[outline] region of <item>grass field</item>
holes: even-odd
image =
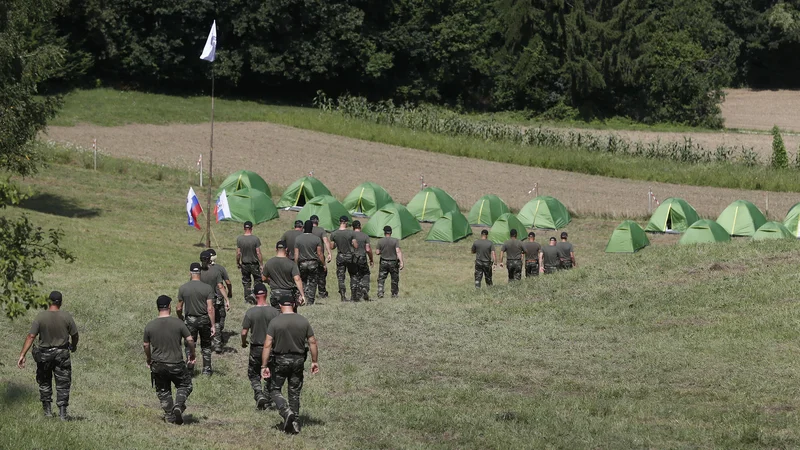
[[[245,373],[246,355],[232,338],[227,353],[214,357],[216,373],[211,379],[197,378],[189,403],[190,424],[179,428],[163,425],[141,351],[141,333],[146,321],[155,316],[154,299],[161,293],[175,294],[187,277],[187,265],[197,258],[199,233],[186,225],[183,209],[186,181],[180,171],[118,161],[95,173],[74,164],[53,164],[36,177],[21,181],[35,196],[22,208],[11,208],[3,214],[29,214],[39,224],[66,230],[65,246],[78,256],[74,264],[60,264],[42,276],[45,290],[58,289],[65,293],[65,309],[74,313],[82,335],[80,350],[73,356],[74,380],[70,411],[77,420],[66,424],[41,418],[32,368],[17,370],[15,360],[33,314],[12,323],[0,318],[0,415],[0,448],[278,448],[754,448],[790,448],[800,446],[800,398],[797,393],[799,255],[795,241],[754,244],[745,240],[710,246],[676,246],[674,236],[654,236],[652,246],[634,255],[605,255],[602,249],[616,222],[587,218],[568,225],[581,268],[508,286],[498,270],[494,289],[473,290],[470,239],[453,245],[424,243],[424,232],[402,242],[408,264],[401,277],[401,299],[349,305],[331,299],[300,311],[309,317],[319,338],[321,374],[307,377],[303,395],[303,434],[290,438],[275,430],[277,414],[256,412]],[[234,223],[215,226],[222,264],[235,271],[233,243],[240,227]],[[282,213],[281,219],[255,228],[267,249],[294,219],[294,213]],[[241,299],[241,285],[234,280],[235,299],[227,330],[237,332],[245,308]],[[329,276],[328,289],[335,291],[335,278]]]

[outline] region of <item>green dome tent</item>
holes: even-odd
[[[793,206],[789,210],[783,223],[784,225],[795,237],[800,238],[800,203],[798,203]]]
[[[348,209],[351,214],[359,216],[371,216],[377,212],[383,206],[393,202],[392,198],[382,186],[372,182],[365,182],[357,187],[346,197],[342,203]]]
[[[520,211],[517,217],[521,223],[530,228],[547,229],[561,229],[572,220],[565,206],[558,200],[549,196],[538,196],[529,201]]]
[[[421,226],[415,217],[402,205],[398,203],[390,203],[383,207],[374,214],[363,228],[362,231],[368,235],[375,238],[379,238],[384,236],[383,228],[388,225],[392,227],[393,231],[393,236],[399,239],[403,239],[421,231]]]
[[[621,223],[614,231],[606,247],[605,252],[610,253],[633,253],[649,245],[649,240],[645,232],[638,223],[630,220],[626,220]]]
[[[645,229],[648,232],[673,233],[679,233],[683,232],[692,224],[701,219],[695,209],[687,202],[680,198],[666,198],[653,213]]]
[[[299,211],[310,199],[322,195],[332,195],[327,187],[319,180],[310,176],[306,176],[297,180],[289,186],[283,194],[277,205],[278,208],[290,209]]]
[[[705,243],[726,242],[731,240],[726,230],[720,225],[714,221],[705,219],[696,222],[689,226],[679,241],[679,244],[690,244]]]
[[[339,218],[342,216],[347,216],[349,220],[351,217],[347,210],[335,197],[328,195],[320,195],[309,200],[296,216],[296,220],[300,220],[304,221],[309,220],[312,215],[317,215],[319,218],[319,226],[330,232],[339,228]]]
[[[769,221],[760,227],[755,233],[752,238],[754,240],[767,240],[788,239],[792,239],[796,238],[781,222]]]
[[[737,200],[730,204],[720,215],[717,219],[717,223],[723,227],[731,236],[752,236],[767,220],[758,208],[750,202],[743,200]]]
[[[497,195],[489,194],[482,197],[476,202],[470,211],[468,216],[468,220],[470,224],[474,225],[491,227],[497,218],[503,214],[511,212],[506,203]]]
[[[256,173],[245,170],[240,170],[228,176],[222,183],[217,192],[218,196],[224,189],[228,194],[242,189],[254,189],[264,192],[268,197],[272,196],[270,189],[264,179]]]
[[[407,208],[420,222],[432,222],[442,216],[447,212],[455,212],[460,210],[455,200],[443,190],[435,187],[427,187],[421,191],[408,203]]]
[[[230,220],[242,223],[246,221],[250,221],[256,224],[279,218],[278,211],[271,198],[265,193],[256,189],[250,189],[244,188],[231,193],[227,193],[227,199],[231,214]]]
[[[518,233],[518,238],[521,239],[527,235],[526,227],[523,225],[517,217],[510,213],[507,213],[500,216],[494,223],[489,231],[488,238],[491,241],[496,244],[501,244],[510,238],[510,229],[516,229]]]
[[[450,242],[455,242],[472,235],[472,230],[466,217],[459,212],[448,212],[434,223],[425,239],[427,241]]]

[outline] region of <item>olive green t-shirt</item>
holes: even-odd
[[[217,266],[210,265],[207,270],[201,270],[200,275],[200,280],[211,287],[215,293],[218,293],[217,285],[224,282],[221,272]]]
[[[549,245],[542,247],[543,259],[543,264],[548,267],[559,266],[560,264],[559,255],[557,247]]]
[[[182,340],[191,335],[184,322],[175,317],[160,317],[150,321],[146,326],[144,330],[143,343],[150,343],[152,361],[163,363],[179,363],[183,361],[182,345]]]
[[[476,258],[476,262],[488,263],[492,262],[491,254],[493,249],[493,242],[487,239],[479,239],[474,242],[472,247],[472,251],[475,252]]]
[[[342,229],[334,231],[331,235],[330,238],[333,242],[339,253],[346,254],[352,253],[354,249],[352,245],[352,241],[354,238],[354,234],[352,230],[347,229],[341,230]]]
[[[322,243],[318,237],[311,233],[304,233],[296,238],[295,243],[295,248],[299,250],[298,262],[309,260],[319,260],[317,253],[317,247],[322,248]]]
[[[573,245],[569,242],[562,241],[557,243],[556,248],[557,248],[559,257],[565,259],[570,259],[570,253],[573,253],[574,251]]]
[[[214,290],[207,284],[199,280],[192,280],[179,287],[178,300],[184,303],[183,315],[188,316],[199,316],[208,315],[207,308],[207,300],[214,300]]]
[[[263,345],[266,338],[267,329],[269,324],[272,320],[280,315],[280,311],[269,305],[257,306],[252,307],[246,311],[242,324],[242,328],[250,330],[250,344]]]
[[[230,279],[227,271],[224,266],[223,266],[216,264],[212,267],[216,267],[222,277],[223,280],[227,282],[231,280]]]
[[[370,237],[366,234],[360,231],[353,231],[354,237],[358,245],[358,248],[356,248],[355,253],[358,256],[366,256],[366,248],[370,243]]]
[[[273,257],[265,263],[263,274],[267,277],[270,289],[274,290],[277,289],[290,290],[295,288],[294,276],[299,276],[299,271],[298,267],[293,261],[283,257]]]
[[[537,242],[524,241],[522,244],[523,249],[526,256],[526,261],[538,262],[539,254],[542,248],[541,245]]]
[[[294,353],[299,353],[301,354],[305,352],[305,344],[308,338],[314,336],[313,330],[310,324],[306,318],[296,313],[284,313],[270,321],[266,334],[273,337],[273,352],[277,354]]]
[[[61,347],[70,343],[70,337],[78,333],[77,327],[71,314],[65,311],[57,310],[59,311],[43,311],[38,314],[32,323],[29,334],[39,337],[39,346],[43,348],[56,347]]]
[[[398,239],[391,237],[384,237],[378,240],[376,250],[380,251],[380,257],[382,260],[393,261],[399,260],[396,249],[400,247]]]
[[[327,236],[327,233],[324,228],[323,228],[319,226],[314,226],[312,230],[312,234],[313,234],[322,240]]]
[[[241,255],[241,262],[248,264],[257,263],[259,262],[256,250],[261,247],[261,241],[256,235],[242,235],[237,238],[237,248],[240,249]]]
[[[294,260],[294,255],[295,241],[296,237],[304,233],[300,230],[293,229],[285,232],[280,240],[286,241],[287,244],[288,256],[290,260]]]
[[[501,250],[506,252],[506,261],[517,260],[521,260],[521,256],[523,251],[522,243],[517,239],[509,239],[502,245]]]

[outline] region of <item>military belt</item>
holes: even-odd
[[[70,348],[70,344],[63,344],[65,345],[50,347],[39,347],[41,351],[50,351],[58,349],[68,349]]]
[[[303,356],[306,354],[304,353],[289,352],[285,353],[271,353],[277,356],[285,356],[289,355],[296,356]]]

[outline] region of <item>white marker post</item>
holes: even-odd
[[[199,169],[199,181],[200,187],[203,187],[203,169],[202,158],[202,154],[200,154],[198,160],[197,165]]]
[[[92,146],[93,150],[93,163],[94,171],[97,171],[97,139],[95,138],[94,137]]]

